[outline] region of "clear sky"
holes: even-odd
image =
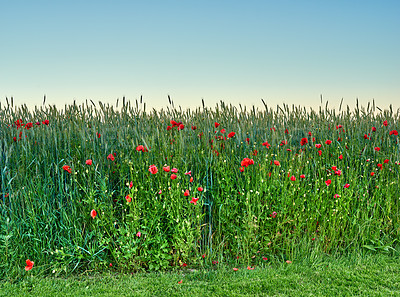
[[[357,96],[363,106],[374,98],[377,105],[386,109],[391,103],[396,108],[400,108],[400,1],[338,0],[332,1],[264,0],[229,1],[225,0],[101,1],[40,1],[0,1],[0,103],[13,96],[16,104],[25,103],[29,106],[40,105],[46,93],[46,103],[62,106],[75,100],[79,103],[87,99],[115,104],[117,98],[125,97],[132,101],[142,96],[148,107],[160,108],[168,106],[167,94],[183,108],[200,106],[203,97],[207,106],[212,107],[221,100],[227,103],[262,106],[261,97],[272,107],[284,103],[315,107],[319,106],[321,93],[331,108],[338,107],[343,96],[345,105],[354,106]]]

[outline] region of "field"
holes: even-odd
[[[46,105],[30,110],[25,106],[14,107],[10,104],[0,106],[0,278],[12,281],[30,276],[62,276],[74,274],[103,272],[182,271],[226,267],[250,270],[282,263],[289,265],[304,258],[317,259],[325,255],[340,256],[370,253],[399,257],[400,195],[398,182],[400,175],[399,110],[381,110],[373,103],[365,107],[328,109],[327,105],[316,110],[286,105],[263,109],[235,107],[222,102],[213,108],[204,106],[191,110],[175,108],[172,101],[167,109],[146,111],[143,102],[130,103],[124,100],[115,106],[91,102],[67,105],[62,109]]]

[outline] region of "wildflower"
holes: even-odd
[[[254,267],[247,266],[247,269],[250,270],[254,270]]]
[[[330,185],[332,181],[330,180],[332,179],[327,179],[329,180],[325,181],[325,183],[328,187]]]
[[[114,155],[113,154],[109,154],[107,157],[107,159],[111,160],[112,161],[116,160],[115,159]]]
[[[133,184],[132,180],[129,184],[129,188],[130,190],[133,186]]]
[[[380,148],[379,147],[375,147],[374,150],[378,152],[379,150],[380,152]]]
[[[147,148],[142,145],[138,145],[136,148],[137,151],[147,152],[148,151]]]
[[[164,166],[163,169],[165,172],[169,172],[170,170],[170,166]]]
[[[370,175],[373,176],[376,174],[373,172],[371,172]]]
[[[98,138],[101,138],[101,134],[97,132],[96,134]]]
[[[234,271],[238,271],[238,268],[233,268]]]
[[[322,144],[315,144],[315,147],[319,149],[320,148],[322,147]]]
[[[184,263],[180,266],[185,267],[187,267],[187,265],[188,264]]]
[[[184,191],[184,196],[189,196],[189,191],[187,188],[185,192]]]
[[[189,181],[190,182],[192,183],[194,179],[193,178],[192,176]]]
[[[140,230],[139,232],[137,232],[136,236],[140,238],[142,234],[141,234]]]
[[[306,175],[302,174],[301,173],[300,178],[304,179],[306,177],[304,176]]]
[[[93,160],[89,159],[85,161],[85,164],[91,166],[92,165],[92,161]]]
[[[171,174],[170,178],[172,179],[170,180],[175,180],[177,177],[177,175],[173,174]]]
[[[217,263],[218,265],[218,261],[214,261],[216,260],[212,261],[212,264],[216,265]]]
[[[167,131],[171,130],[172,128],[172,127],[168,125],[167,127]]]
[[[148,170],[150,170],[148,171],[152,174],[156,174],[158,172],[158,168],[153,164],[154,165],[150,165]]]
[[[220,133],[221,132],[223,134],[227,131],[225,129],[221,129]]]
[[[343,155],[341,154],[339,157],[340,161],[341,160],[343,159]]]
[[[125,198],[128,204],[129,203],[132,201],[132,196],[131,198],[128,194]]]
[[[389,159],[385,159],[384,162],[386,164],[390,163],[389,162]]]
[[[69,173],[73,172],[72,171],[70,167],[71,166],[65,165],[61,167],[63,168],[63,169]]]
[[[181,279],[179,282],[178,280],[178,284],[182,284],[183,280]]]
[[[269,259],[266,257],[262,257],[262,260],[267,261]]]
[[[383,123],[384,126],[388,126],[388,123],[386,119]]]
[[[335,173],[335,175],[340,176],[342,173],[342,171],[340,170],[336,170]]]
[[[338,194],[336,194],[335,193],[334,198],[339,198],[341,196]]]
[[[333,166],[331,167],[333,171],[336,171],[337,169],[337,167],[335,166]]]
[[[176,168],[172,168],[171,171],[173,173],[177,173],[178,171],[178,169]]]
[[[198,128],[195,126],[191,126],[192,131],[193,130],[196,130]]]
[[[378,162],[377,167],[378,167],[382,170],[383,165],[379,163]]]
[[[245,158],[241,161],[241,166],[244,167],[248,167],[246,166],[252,165],[254,164],[254,160],[253,159]]]
[[[333,142],[331,140],[327,140],[324,142],[328,145],[329,145]]]
[[[194,203],[192,204],[197,205],[197,201],[200,199],[198,198],[193,197],[191,201],[188,203]]]
[[[206,256],[206,254],[203,254],[202,256],[203,260]]]
[[[289,133],[288,129],[285,129],[285,134],[289,134]]]
[[[220,124],[216,122],[215,122],[214,126],[216,127],[214,128],[218,128],[219,125],[220,127]]]
[[[187,175],[191,176],[191,171],[187,171],[189,172],[185,172],[185,175]]]
[[[376,132],[376,127],[372,127],[372,131],[375,132]]]
[[[199,187],[196,189],[200,192],[204,191],[203,190],[203,188],[201,187]]]
[[[42,122],[44,123],[42,124],[49,125],[49,120],[46,120]]]
[[[280,162],[278,160],[274,160],[274,165],[279,166],[280,166]]]
[[[289,260],[286,260],[287,265],[288,264],[291,264],[293,262]]]
[[[235,136],[235,132],[231,132],[228,134],[228,138],[233,138]]]
[[[302,138],[300,144],[302,146],[303,146],[308,143],[308,139],[306,138]]]
[[[273,211],[271,215],[270,213],[270,217],[275,218],[277,216],[277,212],[275,211]]]
[[[323,155],[322,154],[322,151],[320,149],[318,152],[319,156]]]
[[[240,167],[240,172],[244,172],[244,167]]]
[[[296,180],[295,176],[291,176],[290,180],[293,181],[295,181]]]
[[[91,217],[94,219],[97,215],[97,214],[96,210],[93,209],[90,213]]]
[[[26,261],[26,265],[25,270],[28,271],[32,269],[34,264],[34,262],[28,259]]]
[[[182,124],[179,125],[179,130],[183,130],[184,129],[184,125]]]
[[[389,132],[389,135],[393,135],[397,136],[398,135],[398,131],[397,130],[393,130]]]

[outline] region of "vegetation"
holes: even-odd
[[[400,227],[399,197],[400,147],[398,132],[400,111],[378,110],[373,103],[364,108],[329,110],[327,106],[316,111],[294,106],[248,110],[221,103],[214,108],[204,107],[186,111],[172,105],[165,110],[146,112],[144,104],[138,102],[133,106],[124,100],[121,107],[92,103],[67,105],[61,110],[51,106],[37,107],[31,111],[25,106],[0,105],[0,278],[14,280],[31,275],[62,275],[74,272],[111,270],[125,272],[152,271],[210,268],[220,265],[259,267],[270,262],[294,261],[308,255],[316,258],[326,254],[337,256],[368,251],[397,256]]]

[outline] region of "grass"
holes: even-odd
[[[176,272],[158,272],[129,274],[105,273],[92,275],[88,272],[79,276],[64,278],[46,277],[27,277],[15,283],[0,283],[0,296],[136,296],[304,296],[400,296],[400,258],[379,254],[336,258],[327,255],[321,259],[307,259],[295,261],[291,264],[283,263],[275,263],[249,270],[240,266],[238,271],[233,271],[232,267],[221,266],[216,269],[192,270],[184,270]],[[182,280],[181,284],[177,283]]]

